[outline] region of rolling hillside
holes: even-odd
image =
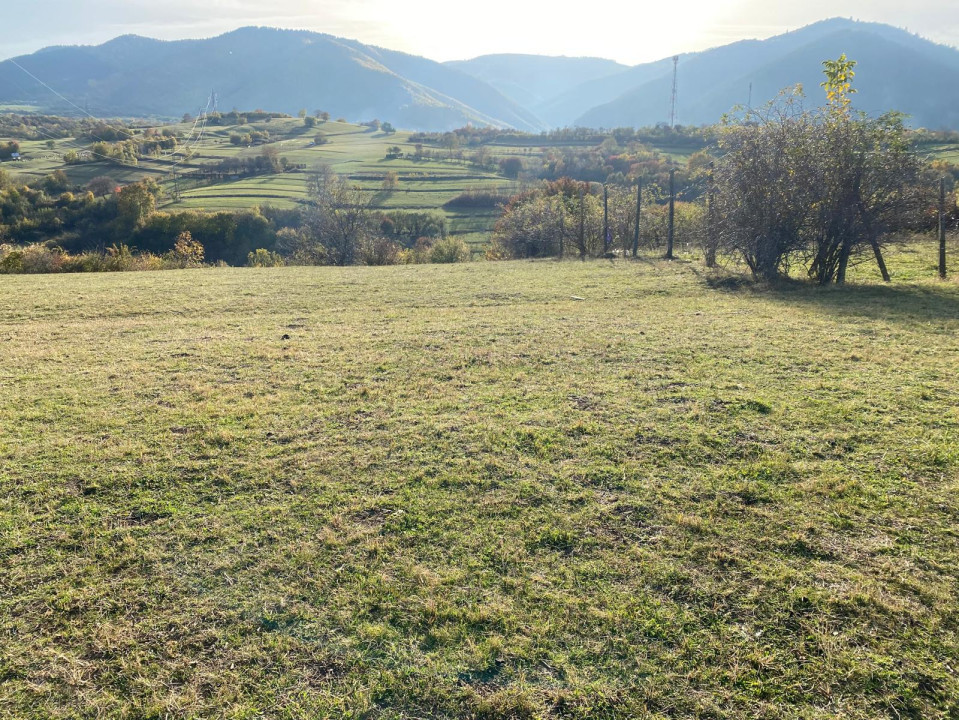
[[[553,120],[552,104],[557,97],[564,96],[576,88],[580,94],[588,92],[590,88],[602,86],[608,78],[617,76],[629,68],[613,61],[599,58],[583,57],[557,57],[515,54],[496,54],[477,57],[471,60],[450,62],[445,64],[470,74],[490,84],[504,95],[542,118]]]
[[[472,123],[539,131],[540,123],[530,114],[486,84],[466,74],[436,62],[317,33],[259,28],[244,28],[212,39],[165,42],[127,35],[96,47],[54,47],[15,60],[18,64],[51,87],[67,93],[70,100],[98,115],[173,117],[202,108],[212,89],[216,89],[222,107],[267,107],[291,113],[303,108],[322,108],[351,120],[366,120],[377,117],[404,128],[442,130]],[[10,61],[0,64],[0,103],[21,103],[56,112],[76,110]]]
[[[55,90],[97,115],[176,117],[202,107],[214,88],[222,107],[269,108],[290,113],[320,108],[354,122],[378,118],[409,130],[445,130],[469,124],[513,128],[529,132],[574,125],[604,127],[653,125],[668,120],[673,66],[671,57],[627,68],[610,60],[526,55],[492,55],[445,63],[314,32],[244,27],[213,39],[167,42],[127,35],[95,47],[54,47],[0,64],[0,107],[29,107],[53,113],[76,112]],[[959,52],[887,25],[832,18],[767,40],[746,40],[705,51],[680,55],[677,121],[686,125],[712,124],[736,105],[762,105],[784,88],[801,83],[817,103],[822,61],[844,53],[858,61],[856,105],[872,114],[894,109],[910,115],[913,126],[959,129],[959,96],[943,89],[959,86]]]
[[[677,121],[688,125],[713,124],[736,105],[746,105],[751,99],[755,107],[775,98],[781,89],[802,83],[813,101],[817,103],[822,61],[844,53],[858,61],[856,106],[874,115],[893,109],[907,113],[915,126],[959,128],[959,97],[942,89],[959,85],[959,52],[887,25],[834,18],[761,41],[745,40],[701,52],[680,55]],[[527,56],[489,56],[453,65],[489,82],[536,114],[542,123],[550,127],[574,126],[605,127],[654,125],[668,120],[673,66],[671,57],[627,68],[591,65],[591,59],[547,58],[535,63]],[[553,97],[544,97],[541,89],[555,88]]]
[[[77,138],[54,139],[52,150],[44,139],[21,141],[22,162],[0,164],[1,168],[32,184],[61,169],[73,185],[84,186],[95,177],[108,176],[121,186],[151,177],[164,188],[159,207],[167,211],[193,210],[203,212],[231,211],[266,206],[283,209],[301,208],[306,199],[309,174],[326,165],[373,195],[373,205],[379,211],[429,212],[444,218],[448,232],[481,253],[500,212],[496,206],[472,207],[449,202],[470,191],[508,195],[519,191],[519,182],[506,178],[493,167],[479,168],[464,159],[439,156],[416,158],[410,132],[390,134],[357,125],[330,120],[308,129],[299,118],[276,118],[268,122],[240,125],[207,126],[195,131],[191,122],[155,127],[176,132],[184,139],[176,156],[144,156],[135,166],[102,160],[69,165],[63,162],[63,153],[90,147],[88,142]],[[212,180],[198,179],[197,172],[226,160],[240,161],[261,156],[266,146],[231,144],[230,135],[254,131],[269,132],[271,139],[269,147],[298,168],[284,173],[222,178]],[[527,146],[496,146],[487,148],[492,159],[523,155]],[[396,173],[396,187],[388,191],[382,187],[387,173]],[[318,146],[314,143],[315,134],[322,133],[328,142]],[[389,157],[390,147],[399,147],[402,157]],[[0,130],[0,144],[7,140]]]
[[[855,106],[873,115],[895,109],[909,114],[911,125],[931,127],[959,127],[959,98],[941,88],[959,85],[959,51],[935,44],[889,26],[833,19],[764,41],[745,41],[680,58],[678,122],[694,125],[712,123],[735,106],[748,104],[752,85],[752,103],[755,108],[776,97],[781,89],[801,83],[814,104],[820,102],[821,62],[844,53],[858,61]],[[643,82],[580,115],[574,123],[591,126],[648,125],[663,121],[672,86],[671,63],[664,61],[626,71],[639,78],[641,69],[649,70]],[[622,86],[626,84],[626,73],[616,76]]]

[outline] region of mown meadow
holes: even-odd
[[[449,266],[230,268],[117,274],[3,277],[0,289],[0,709],[11,718],[956,718],[959,710],[959,284],[935,280],[935,247],[931,242],[889,254],[893,283],[880,285],[871,266],[858,267],[845,287],[760,286],[731,271],[708,272],[691,260],[485,262]]]

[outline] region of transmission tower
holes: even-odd
[[[670,128],[675,128],[676,107],[678,91],[678,71],[679,55],[673,57],[674,66],[670,114]]]

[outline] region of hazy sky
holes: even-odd
[[[163,39],[208,37],[249,24],[315,30],[441,60],[464,59],[487,53],[510,52],[579,56],[586,55],[608,57],[631,65],[681,52],[703,49],[744,38],[763,38],[829,17],[839,16],[894,24],[944,44],[959,45],[959,3],[955,0],[811,0],[783,2],[774,0],[684,0],[680,2],[569,2],[562,0],[480,0],[474,3],[433,0],[0,0],[4,31],[0,37],[0,59],[27,53],[52,44],[96,44],[128,32]]]

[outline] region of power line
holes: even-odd
[[[96,122],[101,123],[102,119],[93,115],[88,111],[70,100],[41,79],[11,58],[9,61],[27,75],[62,100]],[[199,135],[190,150],[194,149],[202,139],[208,118],[211,102],[216,107],[216,95],[215,90],[208,99],[206,107],[199,112],[187,140],[188,145],[202,116],[203,124]],[[127,167],[139,167],[133,164],[83,148],[68,141],[66,143],[83,152],[88,152],[93,156],[116,162]],[[91,131],[89,136],[105,144],[108,142]],[[37,130],[41,135],[54,140],[62,140],[41,131]],[[169,157],[176,154],[175,149],[170,153],[157,159]],[[170,171],[175,171],[177,165],[181,161],[175,161]],[[123,129],[129,139],[133,138],[132,134]]]
[[[21,70],[33,79],[58,97],[89,117],[99,122],[101,119],[94,116],[84,109],[77,105],[61,94],[35,75],[11,58],[7,60]]]
[[[186,159],[187,154],[193,152],[202,140],[209,117],[211,103],[213,107],[213,112],[216,112],[217,104],[217,95],[214,89],[208,99],[206,107],[198,114],[194,124],[194,131],[202,113],[203,121],[200,132],[195,142],[191,146],[187,140],[187,150],[182,154],[180,159],[175,160],[172,165],[171,170],[173,176],[174,190],[174,202],[180,202],[180,194],[179,179],[177,171],[178,166],[182,161]],[[193,131],[190,132],[192,137]]]
[[[203,127],[205,130],[205,127],[211,102],[215,102],[215,91],[208,99],[206,107],[199,110],[197,114],[190,132],[185,141],[184,144],[189,145],[196,130],[197,126],[200,122],[201,118],[203,119]],[[161,156],[162,158],[170,157],[178,153],[175,147],[171,152]]]
[[[210,110],[212,103],[212,112],[216,112],[217,100],[215,89],[209,97],[206,107],[202,112],[203,122],[197,139],[190,148],[190,151],[194,150],[202,140],[209,120]]]
[[[103,122],[102,118],[98,118],[85,109],[74,103],[57,91],[52,87],[18,63],[11,57],[8,61],[18,68],[49,91],[90,118],[99,123]],[[106,143],[104,139],[98,136],[90,130],[89,136],[99,141]],[[132,135],[124,129],[124,131],[128,136],[132,137]]]
[[[69,139],[65,138],[60,138],[45,132],[37,127],[34,127],[34,131],[50,140],[58,141],[62,142],[83,153],[88,153],[93,156],[102,158],[117,163],[126,167],[140,167],[136,164],[128,163],[120,159],[99,153],[76,144]]]

